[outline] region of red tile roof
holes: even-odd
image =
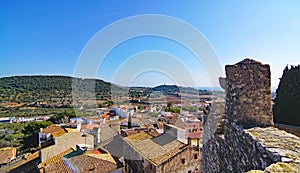
[[[98,124],[83,124],[85,125],[81,125],[81,126],[82,131],[83,129],[92,130],[95,128],[100,128],[100,125]]]
[[[184,148],[186,145],[182,143],[177,140],[173,140],[163,145],[160,144],[155,141],[155,138],[152,139],[152,136],[142,131],[138,133],[124,138],[123,138],[127,144],[131,147],[136,151],[138,152],[151,163],[157,166],[171,158],[172,158],[184,150]]]
[[[48,159],[39,164],[38,166],[40,169],[43,168],[47,167],[47,165],[49,165],[57,163],[61,161],[62,161],[62,157],[65,155],[70,153],[74,151],[74,149],[70,148],[60,153],[59,154]]]
[[[194,133],[190,133],[188,134],[188,138],[195,139],[201,139],[202,137],[202,133],[200,132],[196,132]]]
[[[39,132],[41,133],[48,134],[52,134],[55,138],[56,137],[60,136],[66,133],[65,129],[60,126],[55,125],[51,125],[46,128],[41,130],[43,131]]]
[[[89,172],[94,173],[107,173],[117,169],[117,167],[115,163],[106,160],[100,159],[86,155],[87,154],[82,154],[68,159],[64,158],[64,159],[51,165],[48,165],[44,170],[45,173],[51,173],[55,172],[60,173],[73,173],[73,171],[80,173],[85,173]]]
[[[0,148],[0,164],[7,164],[7,163],[11,161],[9,160],[16,158],[16,151],[17,149],[13,147],[7,147],[5,148]]]
[[[46,167],[45,167],[41,170],[39,171],[42,173],[73,173],[73,171],[66,165],[65,164],[63,160],[61,160],[59,161],[54,164],[49,165]]]

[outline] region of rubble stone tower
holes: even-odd
[[[271,85],[270,69],[269,65],[265,65],[261,63],[251,59],[244,59],[244,60],[234,65],[228,65],[225,67],[226,71],[226,105],[225,109],[227,122],[230,123],[234,123],[237,125],[241,125],[246,128],[257,126],[262,127],[272,126],[273,122],[270,85]]]

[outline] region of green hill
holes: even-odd
[[[148,87],[132,87],[128,88],[109,83],[98,79],[84,79],[67,76],[13,76],[11,77],[6,77],[0,78],[0,117],[7,116],[34,116],[59,114],[69,109],[73,108],[74,102],[85,113],[92,108],[94,108],[93,100],[94,97],[99,107],[120,103],[129,103],[129,97],[141,99],[143,103],[148,103],[152,93],[158,91],[162,94],[154,97],[160,98],[164,95],[173,97],[179,100],[182,94],[186,95],[187,94],[193,96],[197,101],[197,95],[208,95],[212,93],[187,87],[181,87],[174,85],[163,85],[152,88]],[[80,99],[74,100],[72,91],[75,91]]]
[[[57,114],[62,112],[68,109],[72,108],[73,101],[72,94],[72,83],[76,84],[78,90],[81,98],[87,97],[86,92],[90,90],[89,88],[90,84],[93,84],[95,92],[96,100],[109,100],[111,96],[111,86],[122,92],[122,88],[104,81],[96,79],[83,79],[75,78],[67,76],[13,76],[11,77],[6,77],[0,78],[0,116],[31,116],[48,115]]]
[[[87,79],[84,80],[67,76],[14,76],[12,77],[8,77],[0,78],[0,102],[16,102],[29,103],[37,101],[55,103],[59,101],[67,101],[71,104],[72,84],[73,81],[80,81],[81,90],[85,91],[87,84],[94,80],[95,86],[96,97],[104,99],[109,98],[110,88],[111,90],[111,84],[107,82],[101,80]]]

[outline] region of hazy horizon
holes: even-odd
[[[195,86],[197,87],[191,86],[185,86],[173,84],[167,83],[163,83],[155,85],[148,86],[144,85],[140,85],[124,86],[116,83],[110,82],[112,81],[107,81],[100,78],[91,78],[94,79],[101,80],[105,82],[107,82],[118,85],[125,87],[145,87],[152,88],[163,85],[167,85],[169,86],[174,85],[182,87],[188,87],[200,90],[207,90],[222,91],[226,91],[223,89],[219,86]],[[66,75],[60,74],[34,74],[32,75],[28,74],[24,74],[22,75],[18,75],[4,76],[0,77],[1,78],[9,77],[22,76],[60,76],[71,77],[75,77],[73,76]],[[278,86],[274,87],[271,87],[271,92],[275,92],[278,87]]]

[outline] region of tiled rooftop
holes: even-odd
[[[5,164],[9,162],[10,160],[11,159],[16,157],[16,148],[11,147],[8,147],[4,148],[0,148],[0,164]]]
[[[80,173],[92,172],[97,173],[105,173],[110,172],[116,169],[117,167],[115,163],[106,160],[100,159],[95,159],[95,157],[93,157],[86,155],[78,155],[80,156],[73,157],[69,159],[68,159],[72,165],[76,165],[75,166]]]
[[[112,156],[109,154],[98,154],[90,153],[86,153],[86,155],[99,159],[105,160],[109,161],[113,163],[116,163]]]
[[[113,159],[111,155],[104,150],[100,150],[104,152],[103,153],[99,152],[94,152],[93,150],[89,151],[84,151],[77,147],[77,150],[70,148],[47,160],[41,163],[38,167],[41,173],[51,173],[55,172],[60,173],[74,173],[72,172],[81,173],[92,172],[99,173],[110,172],[116,169],[117,167],[115,160]]]
[[[182,119],[178,118],[176,122],[175,121],[174,126],[178,127],[182,129],[186,129],[197,128],[201,128],[202,126],[202,122],[198,120],[199,121],[195,120],[187,121],[183,121]]]
[[[54,164],[59,162],[62,161],[62,157],[65,155],[70,153],[74,151],[74,149],[70,148],[62,152],[57,155],[50,158],[44,161],[38,165],[39,168],[46,167],[48,165]]]
[[[152,138],[152,136],[148,134],[143,131],[139,131],[141,132],[134,134],[127,137],[126,138],[126,139],[137,140],[144,140]]]
[[[71,147],[71,148],[75,148],[77,144],[82,144],[84,145],[85,143],[90,146],[94,146],[94,140],[92,135],[86,134],[86,137],[83,137],[80,132],[75,132],[71,133],[67,133],[55,139],[55,145],[50,146],[42,149],[41,151],[42,155],[42,161],[44,161],[66,150]]]
[[[36,158],[36,161],[39,157],[40,153],[40,151],[36,151],[36,152],[25,157],[26,159],[19,162],[15,165],[12,167],[10,167],[10,170],[18,169],[18,168],[23,166],[28,163],[35,160]]]
[[[151,162],[155,165],[159,165],[160,164],[182,151],[182,147],[186,146],[185,145],[179,141],[175,140],[164,145],[160,145],[154,141],[150,135],[142,131],[140,132],[132,135],[125,138],[124,138],[127,143],[129,144],[137,151],[146,159],[150,162]]]
[[[100,128],[100,125],[98,124],[83,124],[85,125],[81,125],[81,126],[82,131],[83,129],[92,130],[95,128]]]
[[[202,132],[196,132],[194,133],[190,133],[188,134],[188,138],[195,139],[202,139]]]
[[[106,160],[100,159],[95,158],[85,154],[82,154],[77,156],[66,159],[66,158],[55,163],[47,166],[44,170],[45,173],[56,173],[54,172],[61,173],[74,173],[72,172],[81,173],[88,173],[86,172],[95,173],[107,173],[113,171],[117,168],[116,164],[112,162]]]
[[[77,132],[78,132],[77,127],[76,129],[74,128],[65,128],[68,133]]]
[[[44,167],[44,168],[40,170],[40,173],[72,173],[74,172],[70,169],[69,169],[67,165],[65,165],[63,160],[61,160],[53,164],[49,165],[46,166],[48,167]]]
[[[141,127],[153,127],[153,124],[156,124],[157,120],[157,118],[145,116],[145,115],[140,116],[142,117],[137,118],[140,122],[141,123]]]
[[[50,126],[44,129],[41,129],[43,130],[39,133],[50,134],[51,134],[55,137],[58,137],[66,133],[66,129],[65,131],[62,127],[54,125],[50,125]]]

